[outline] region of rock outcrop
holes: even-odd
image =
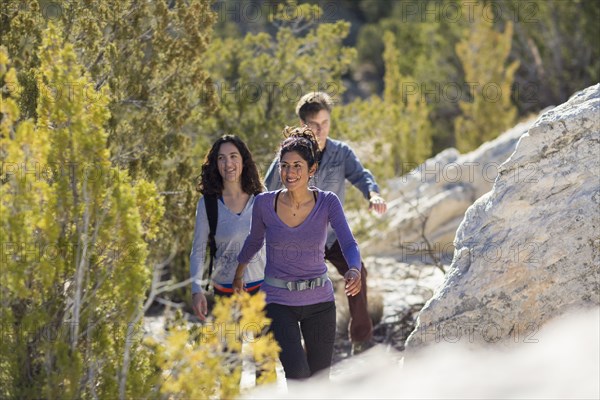
[[[386,196],[391,200],[388,204],[389,211],[379,219],[364,220],[371,238],[360,245],[370,254],[389,254],[402,253],[409,257],[424,254],[431,248],[440,258],[446,257],[444,264],[449,264],[452,258],[454,237],[465,212],[477,199],[490,190],[498,174],[500,165],[514,152],[517,141],[530,127],[536,119],[534,118],[517,125],[494,140],[486,143],[472,152],[462,155],[454,148],[446,149],[402,177],[394,179],[388,182],[389,191]]]
[[[415,329],[407,341],[407,349],[414,349],[428,343],[451,341],[519,343],[525,341],[548,320],[569,310],[600,305],[600,83],[576,94],[566,103],[544,113],[520,139],[512,156],[503,164],[491,191],[480,198],[468,209],[456,235],[454,257],[444,283],[422,309]]]

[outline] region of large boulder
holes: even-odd
[[[454,148],[447,149],[413,169],[406,175],[389,181],[387,197],[391,199],[388,204],[389,211],[379,219],[367,219],[363,221],[369,234],[369,240],[360,244],[367,254],[405,254],[407,259],[434,251],[440,258],[446,257],[444,264],[449,264],[454,250],[453,243],[457,228],[464,217],[465,212],[477,199],[490,190],[498,174],[500,165],[514,152],[517,141],[533,124],[536,118],[532,118],[517,125],[494,140],[484,144],[474,151],[462,155]]]
[[[600,84],[578,93],[562,105],[544,113],[518,142],[515,152],[501,167],[492,191],[478,199],[468,210],[456,234],[454,257],[444,283],[422,309],[415,329],[407,340],[407,349],[414,349],[424,344],[446,340],[454,341],[515,343],[524,341],[549,319],[572,309],[583,308],[600,304],[600,120]]]

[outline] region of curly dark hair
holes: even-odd
[[[318,142],[315,135],[311,129],[306,126],[298,127],[290,127],[286,126],[282,133],[286,138],[280,145],[279,158],[279,162],[285,153],[295,151],[307,162],[309,170],[314,165],[318,163],[320,151],[318,146]]]
[[[260,179],[257,167],[247,146],[240,138],[234,135],[225,135],[215,141],[206,156],[203,164],[201,168],[201,173],[197,180],[196,190],[205,195],[222,195],[223,187],[223,180],[218,170],[218,155],[220,147],[223,143],[232,143],[239,151],[243,161],[243,167],[241,177],[242,190],[248,194],[257,194],[263,192],[263,184]]]

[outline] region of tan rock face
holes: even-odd
[[[453,242],[458,226],[463,219],[466,210],[481,196],[490,190],[499,172],[500,165],[513,153],[518,139],[533,125],[534,119],[519,124],[496,139],[483,145],[472,152],[462,155],[454,148],[445,150],[414,169],[406,175],[388,182],[389,212],[379,219],[370,219],[366,223],[372,225],[367,229],[370,233],[370,240],[361,243],[361,247],[369,254],[404,254],[409,258],[426,253],[430,248],[441,257],[446,265],[450,263],[454,249]]]
[[[456,251],[444,283],[420,313],[417,326],[407,341],[408,349],[450,338],[455,341],[519,343],[535,333],[546,321],[569,310],[600,305],[600,85],[596,85],[574,95],[568,102],[543,114],[520,140],[513,155],[504,163],[491,191],[477,200],[467,211],[454,240]]]

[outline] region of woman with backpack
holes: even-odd
[[[207,300],[201,284],[205,257],[208,243],[211,251],[209,278],[212,282],[215,296],[229,296],[233,294],[232,284],[237,266],[237,256],[250,229],[253,207],[256,195],[264,191],[256,165],[246,144],[235,135],[225,135],[214,143],[206,156],[201,171],[200,180],[197,189],[203,195],[197,203],[195,228],[190,259],[190,272],[192,279],[192,300],[194,313],[201,320],[205,320],[208,312]],[[263,282],[265,258],[264,249],[251,260],[244,274],[246,284],[244,290],[253,293],[257,292]]]
[[[308,186],[309,178],[316,173],[319,156],[318,143],[312,131],[308,127],[284,129],[286,138],[281,144],[279,154],[279,172],[284,189],[260,194],[256,198],[253,210],[251,230],[238,257],[239,264],[232,284],[236,291],[242,291],[251,261],[260,250],[266,240],[267,255],[264,283],[261,289],[266,293],[266,304],[267,317],[271,319],[271,329],[281,348],[280,358],[287,379],[300,379],[307,378],[322,370],[326,370],[331,366],[335,336],[336,314],[332,282],[327,278],[327,269],[324,258],[328,222],[337,234],[344,256],[350,268],[345,275],[347,295],[353,296],[359,293],[361,288],[360,257],[358,246],[349,228],[340,202],[335,193]]]

